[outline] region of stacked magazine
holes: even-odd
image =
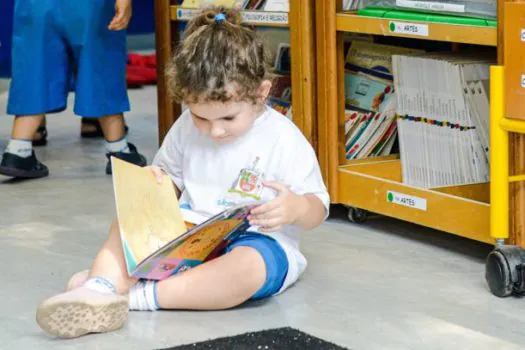
[[[399,143],[403,178],[404,183],[424,188],[431,188],[485,182],[489,180],[489,98],[488,93],[489,67],[493,59],[482,54],[465,55],[450,53],[436,53],[412,56],[393,55],[394,78],[397,102]]]

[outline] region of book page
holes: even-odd
[[[251,209],[258,204],[252,203],[225,210],[206,221],[194,227],[189,231],[165,245],[148,257],[138,266],[133,274],[133,277],[143,278],[157,280],[161,280],[196,266],[219,255],[227,245],[230,242],[241,233],[246,231],[250,226],[247,218]]]
[[[134,165],[113,157],[112,159],[114,191],[121,238],[129,275],[134,271],[135,267],[147,257],[170,241],[181,235],[187,231],[172,182],[169,176],[165,175],[162,184],[158,184],[150,170]]]

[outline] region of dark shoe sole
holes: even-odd
[[[49,173],[48,169],[44,170],[45,171],[39,170],[30,170],[32,171],[21,170],[16,168],[6,167],[0,166],[0,174],[12,177],[23,178],[40,178],[45,177],[49,175]]]

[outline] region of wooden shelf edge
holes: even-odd
[[[405,185],[399,182],[381,178],[363,173],[353,171],[340,167],[338,173],[338,203],[363,209],[379,214],[399,219],[482,242],[493,244],[495,240],[490,236],[489,227],[489,216],[490,208],[489,204],[436,191],[417,188]],[[416,199],[426,204],[424,210],[393,203],[388,200],[389,191]]]
[[[340,165],[340,167],[344,167],[349,166],[364,164],[375,163],[379,162],[390,161],[399,160],[399,154],[391,154],[393,155],[371,157],[362,159],[347,160],[346,159],[344,164]]]
[[[257,26],[272,27],[289,27],[289,16],[288,12],[277,12],[242,10],[241,14],[245,21],[250,24]],[[187,21],[193,18],[202,9],[196,9],[184,8],[180,6],[170,6],[170,17],[172,21]]]
[[[497,46],[497,27],[473,26],[428,22],[421,22],[409,20],[380,18],[361,16],[345,13],[338,13],[336,16],[336,27],[337,31],[400,37],[428,40],[470,44],[489,46]],[[391,21],[405,23],[425,25],[428,26],[428,36],[422,36],[407,34],[394,33],[390,31],[389,26]]]

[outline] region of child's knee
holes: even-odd
[[[227,249],[233,251],[243,248],[246,252],[250,252],[252,260],[245,263],[253,268],[257,266],[262,273],[257,277],[265,276],[258,288],[250,297],[251,300],[260,299],[273,295],[279,291],[283,285],[288,272],[288,260],[286,254],[280,244],[272,238],[267,236],[256,233],[249,233],[234,241]],[[255,268],[250,273],[256,273]]]

